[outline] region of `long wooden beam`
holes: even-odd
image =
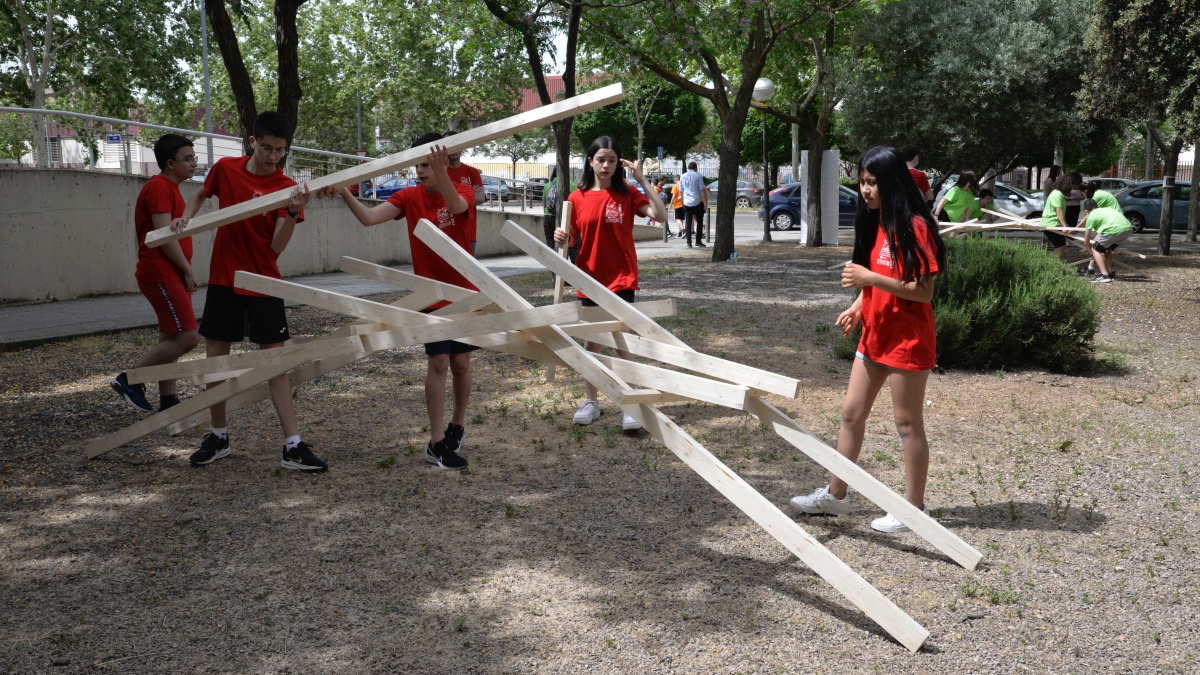
[[[475,291],[385,266],[345,256],[340,259],[340,270],[365,278],[372,279],[404,289],[414,291],[429,289],[433,290],[439,300],[458,301],[476,295]]]
[[[494,140],[508,137],[533,128],[539,127],[623,100],[624,96],[622,85],[617,83],[451,136],[437,143],[445,146],[449,153],[460,152]],[[290,200],[291,188],[279,191],[193,218],[185,229],[172,233],[169,228],[154,230],[146,236],[146,246],[155,247],[286,206]],[[409,149],[308,181],[309,191],[327,187],[341,188],[387,173],[420,163],[429,153],[432,145]]]
[[[685,396],[695,400],[711,403],[738,410],[745,410],[752,391],[746,386],[730,384],[636,362],[598,354],[592,355],[627,382],[653,388],[663,393]]]
[[[827,470],[844,481],[869,500],[899,518],[915,532],[940,551],[967,569],[974,569],[983,556],[958,536],[918,509],[856,464],[845,458],[832,448],[820,442],[776,407],[758,398],[753,398],[747,411],[764,423],[772,426],[776,433],[803,452]]]

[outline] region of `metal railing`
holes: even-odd
[[[242,139],[238,137],[141,122],[59,110],[0,107],[0,142],[0,151],[7,150],[9,155],[20,153],[17,157],[0,157],[19,167],[68,168],[147,175],[159,172],[151,147],[155,139],[145,132],[149,130],[175,133],[196,138],[211,138],[215,143],[196,146],[201,175],[219,158],[225,156],[242,156]],[[365,162],[372,158],[291,145],[284,169],[286,174],[298,181],[308,180]]]

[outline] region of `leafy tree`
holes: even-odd
[[[187,82],[175,59],[187,57],[194,48],[195,33],[189,21],[197,15],[180,2],[157,2],[153,0],[77,0],[69,4],[56,0],[1,0],[0,11],[0,90],[8,102],[33,108],[46,108],[49,102],[86,101],[90,111],[123,118],[137,105],[137,96],[148,96],[175,110],[181,110],[186,103]],[[45,118],[34,115],[31,130],[36,162],[45,160]]]
[[[742,133],[751,105],[754,86],[774,48],[791,40],[823,8],[807,0],[716,0],[704,3],[672,3],[666,10],[661,4],[617,2],[591,5],[584,17],[589,23],[592,37],[637,58],[643,66],[668,83],[711,101],[722,134],[718,154],[720,159],[716,238],[713,243],[713,261],[727,260],[733,250],[734,198]],[[665,34],[674,39],[663,40]]]
[[[860,38],[865,51],[863,61],[850,83],[843,111],[848,132],[858,146],[918,144],[922,149],[922,162],[945,176],[965,167],[999,174],[1021,161],[1050,164],[1056,146],[1073,149],[1096,130],[1096,125],[1082,116],[1071,95],[1080,88],[1080,67],[1073,53],[1083,36],[1079,15],[1089,12],[1090,3],[1065,4],[1045,0],[984,0],[966,3],[949,0],[914,0],[879,7],[877,14],[862,23]],[[1108,137],[1116,130],[1111,127],[1099,135]]]
[[[636,148],[636,155],[639,162],[644,160],[647,148],[663,147],[664,155],[683,160],[692,149],[706,125],[706,117],[700,97],[657,81],[647,86],[645,82],[626,88],[626,99],[618,104],[586,112],[575,118],[573,129],[579,147],[585,148],[598,136],[605,135],[613,137],[625,148]]]
[[[1089,114],[1145,122],[1147,132],[1165,158],[1162,218],[1159,229],[1158,254],[1167,256],[1170,251],[1174,187],[1179,152],[1188,138],[1195,144],[1200,138],[1200,74],[1195,66],[1200,60],[1200,0],[1142,0],[1133,3],[1114,0],[1096,0],[1085,45],[1091,57],[1080,98]],[[1192,207],[1189,219],[1189,238],[1194,238],[1197,211]],[[1164,122],[1165,133],[1159,130],[1157,121]]]

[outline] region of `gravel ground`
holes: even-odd
[[[303,435],[333,467],[327,475],[301,476],[278,469],[278,427],[268,403],[231,414],[232,457],[196,470],[185,462],[203,433],[157,434],[87,462],[81,444],[139,419],[106,387],[107,377],[136,360],[156,337],[144,329],[0,355],[5,386],[0,401],[0,672],[267,673],[848,672],[1197,672],[1200,640],[1197,625],[1197,497],[1200,257],[1177,256],[1137,262],[1146,272],[1096,289],[1104,300],[1095,374],[1069,377],[1039,371],[941,373],[930,378],[927,413],[932,452],[929,500],[933,515],[986,555],[977,571],[963,570],[912,534],[882,535],[868,527],[880,511],[860,497],[848,517],[801,519],[802,525],[933,634],[919,654],[910,654],[650,437],[622,433],[612,404],[591,428],[569,425],[583,383],[569,372],[546,386],[539,365],[491,352],[476,355],[464,474],[441,471],[424,462],[423,357],[415,348],[375,355],[296,391]],[[643,268],[642,299],[677,297],[681,312],[661,323],[698,349],[803,379],[798,400],[772,399],[827,442],[833,440],[850,363],[833,357],[830,325],[850,299],[828,267],[848,257],[848,250],[775,245],[742,247],[738,265],[713,264],[692,256],[655,260]],[[745,416],[707,404],[664,407],[666,412],[773,502],[781,505],[825,480],[820,467]],[[869,425],[862,465],[891,486],[902,485],[902,467],[885,388]],[[347,319],[304,307],[289,313],[294,336],[322,334]],[[549,302],[549,277],[536,274],[513,283],[537,304]]]

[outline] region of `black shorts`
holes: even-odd
[[[1048,231],[1044,232],[1044,236],[1050,244],[1051,248],[1061,248],[1067,246],[1067,239],[1062,235]]]
[[[452,354],[469,353],[480,348],[476,346],[452,340],[443,340],[424,344],[425,352],[427,356],[433,356],[447,354]],[[421,311],[428,314],[432,312],[434,308],[428,308]]]
[[[247,335],[254,344],[271,344],[284,342],[290,339],[284,308],[284,301],[280,298],[243,295],[235,293],[231,286],[208,285],[205,305],[199,327],[199,334],[207,339],[229,342],[241,342]]]
[[[674,210],[674,214],[675,220],[683,222],[685,215],[685,208],[681,207]]]
[[[626,290],[615,291],[615,293],[618,297],[626,302],[631,304],[635,302],[635,290],[631,289],[624,289]],[[599,305],[589,298],[583,297],[578,299],[583,307],[595,307]]]

